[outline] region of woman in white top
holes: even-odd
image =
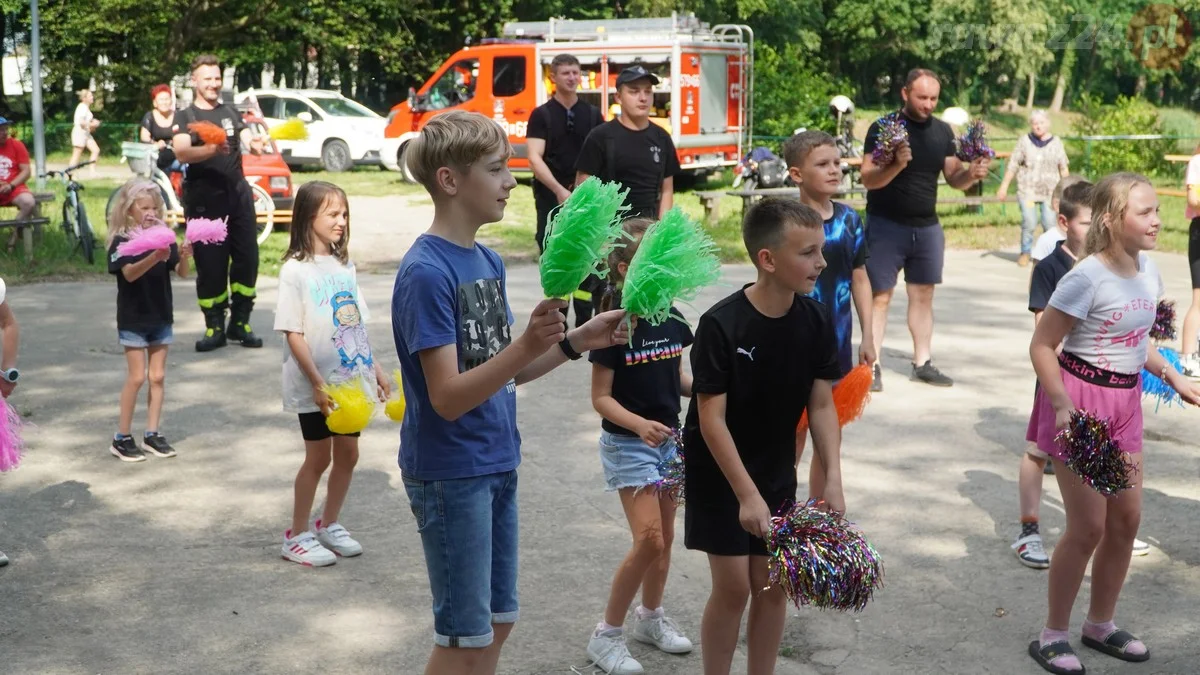
[[[80,102],[75,110],[71,138],[73,149],[71,158],[68,166],[73,166],[78,163],[85,148],[90,152],[90,160],[94,162],[98,159],[100,151],[92,133],[101,123],[94,118],[89,106],[95,101],[93,91],[84,89],[78,92]],[[95,176],[95,165],[91,166],[91,175]]]

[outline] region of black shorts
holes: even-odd
[[[1188,258],[1191,275],[1192,289],[1200,289],[1200,217],[1192,219],[1189,230]]]
[[[873,292],[877,293],[893,289],[897,284],[899,272],[903,268],[906,283],[929,285],[942,284],[945,246],[944,232],[940,224],[916,227],[900,224],[876,214],[868,214],[866,229],[867,248],[871,252],[865,264]]]
[[[740,504],[734,499],[702,500],[698,495],[687,499],[685,506],[685,548],[720,556],[744,556],[748,555],[767,556],[766,541],[752,535],[742,527],[739,518]],[[776,514],[796,500],[796,488],[789,491],[785,490],[766,497],[765,501],[772,514]]]
[[[320,412],[298,413],[299,423],[304,441],[321,441],[336,436],[359,437],[361,433],[357,432],[350,434],[337,434],[329,430],[326,423],[326,417]]]

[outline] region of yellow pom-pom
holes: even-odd
[[[388,401],[385,406],[385,413],[388,418],[394,421],[402,422],[406,408],[406,401],[402,385],[400,369],[396,369],[393,373],[396,387],[395,392],[395,396]]]
[[[291,118],[273,127],[269,131],[270,137],[275,140],[298,141],[308,139],[308,132],[305,123],[297,118]]]
[[[325,390],[336,408],[326,417],[326,424],[330,431],[339,434],[348,434],[361,432],[368,425],[375,408],[374,399],[368,396],[362,383],[358,379],[338,384],[326,385]]]

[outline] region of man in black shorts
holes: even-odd
[[[640,65],[622,70],[616,81],[617,99],[621,109],[620,117],[595,128],[586,139],[576,165],[576,185],[593,174],[607,181],[617,181],[630,190],[625,202],[630,208],[625,217],[640,216],[657,220],[671,208],[673,200],[673,179],[681,170],[673,141],[664,129],[650,122],[650,109],[653,102],[653,87],[659,83],[659,78]]]
[[[900,270],[904,269],[908,304],[907,318],[914,349],[911,379],[946,388],[954,383],[931,363],[934,286],[942,282],[945,242],[936,211],[939,173],[955,189],[966,190],[987,175],[989,161],[984,159],[965,164],[955,156],[955,137],[949,125],[933,116],[940,92],[940,83],[933,71],[918,68],[910,71],[901,92],[905,104],[900,113],[908,128],[909,140],[897,148],[893,162],[878,166],[872,159],[879,132],[878,120],[869,128],[864,145],[862,183],[867,189],[867,242],[870,253],[866,266],[874,297],[873,327],[877,353],[881,356],[888,311]],[[881,367],[875,363],[872,391],[882,391]]]
[[[533,189],[537,214],[536,240],[540,252],[544,251],[544,240],[547,222],[551,211],[569,197],[575,184],[575,166],[584,142],[591,130],[604,122],[599,109],[578,99],[577,92],[581,76],[580,62],[571,54],[558,54],[551,62],[550,71],[555,87],[554,95],[544,104],[536,108],[530,116],[527,134],[527,144],[530,164],[534,174]],[[592,316],[592,293],[600,280],[590,275],[573,296],[577,328]]]
[[[186,218],[227,219],[228,233],[224,241],[217,244],[196,244],[194,248],[198,302],[205,317],[206,333],[196,344],[196,351],[205,352],[225,346],[227,338],[248,347],[261,347],[263,342],[251,329],[249,321],[254,302],[259,258],[258,253],[256,217],[252,194],[243,174],[240,146],[245,143],[253,154],[262,154],[263,140],[252,135],[236,109],[221,103],[222,71],[216,55],[200,55],[193,60],[191,70],[195,94],[193,105],[175,115],[173,147],[178,161],[188,165],[183,186],[183,203]],[[201,121],[213,123],[225,131],[226,139],[223,144],[207,144],[187,125]],[[224,324],[226,308],[232,308],[227,331]]]

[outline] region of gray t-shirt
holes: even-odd
[[[1048,304],[1078,320],[1064,341],[1064,351],[1072,353],[1095,367],[1124,374],[1140,373],[1146,363],[1149,343],[1149,331],[1156,317],[1157,300],[1165,291],[1158,268],[1144,251],[1138,258],[1138,272],[1133,278],[1123,278],[1111,270],[1095,255],[1085,258],[1061,279]]]

